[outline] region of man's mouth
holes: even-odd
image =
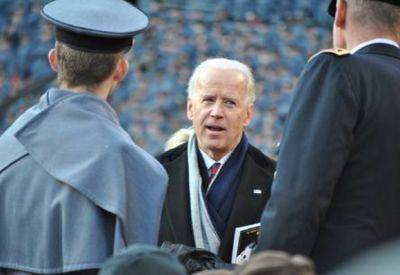
[[[211,131],[214,132],[220,132],[225,131],[225,128],[218,126],[212,125],[208,125],[210,126],[206,126],[206,129]]]

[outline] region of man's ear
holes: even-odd
[[[49,52],[48,55],[48,59],[50,66],[54,72],[58,72],[58,66],[55,50],[53,47]]]
[[[244,121],[243,126],[247,126],[249,125],[251,120],[253,116],[254,110],[254,105],[250,105],[247,107],[246,114],[246,119]]]
[[[113,78],[114,81],[118,82],[122,81],[129,69],[129,64],[127,60],[123,57],[122,57],[118,60],[117,65]]]
[[[193,103],[191,98],[189,97],[188,96],[187,105],[187,117],[191,122],[193,119]]]
[[[348,6],[346,0],[339,0],[337,1],[336,12],[334,22],[335,25],[339,28],[344,28],[346,24],[346,17],[348,9]]]

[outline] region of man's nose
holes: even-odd
[[[212,107],[210,115],[211,115],[211,117],[215,118],[219,118],[223,117],[223,109],[222,105],[218,102],[216,102]]]

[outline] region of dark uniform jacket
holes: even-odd
[[[319,271],[325,271],[350,256],[371,246],[400,234],[400,49],[387,44],[372,44],[352,54],[342,54],[322,53],[312,59],[305,68],[295,91],[295,97],[288,116],[278,159],[277,176],[272,188],[271,197],[262,217],[262,227],[258,250],[269,249],[277,249],[311,256],[315,262]]]
[[[51,89],[41,97],[39,103],[24,113],[0,138],[0,268],[37,273],[51,274],[99,268],[107,258],[131,244],[138,243],[156,244],[163,201],[166,192],[167,176],[163,168],[157,161],[134,144],[129,136],[119,124],[115,113],[109,105],[94,94],[88,93],[73,93],[65,90]]]
[[[271,185],[275,168],[275,162],[250,144],[245,157],[244,162],[239,175],[240,181],[234,201],[233,206],[221,243],[218,255],[225,261],[230,262],[231,258],[234,233],[236,227],[257,223],[260,221],[261,212],[265,205],[270,193],[270,185]],[[166,169],[169,176],[169,183],[160,226],[159,243],[166,241],[174,243],[180,243],[191,246],[195,246],[192,230],[190,209],[189,190],[188,171],[187,148],[187,142],[160,155],[158,159]],[[254,194],[255,189],[261,190],[261,194]]]

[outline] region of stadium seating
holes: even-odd
[[[191,72],[196,65],[206,58],[219,56],[237,59],[247,64],[253,69],[257,85],[257,99],[254,119],[248,129],[250,140],[267,154],[274,154],[292,98],[292,88],[309,56],[321,49],[330,46],[329,24],[331,19],[326,14],[327,1],[317,0],[193,0],[147,1],[141,0],[140,5],[151,16],[151,27],[145,34],[138,36],[133,52],[127,53],[133,61],[127,77],[109,100],[119,115],[122,126],[130,133],[137,144],[155,155],[163,149],[163,144],[172,133],[181,127],[189,125],[185,114],[186,86]],[[17,96],[21,89],[52,74],[47,62],[47,53],[54,41],[51,28],[40,19],[40,8],[48,1],[38,0],[0,0],[0,105],[9,98]],[[36,90],[6,106],[6,112],[0,119],[0,134],[29,106],[33,104],[51,83],[47,83],[40,91]]]

